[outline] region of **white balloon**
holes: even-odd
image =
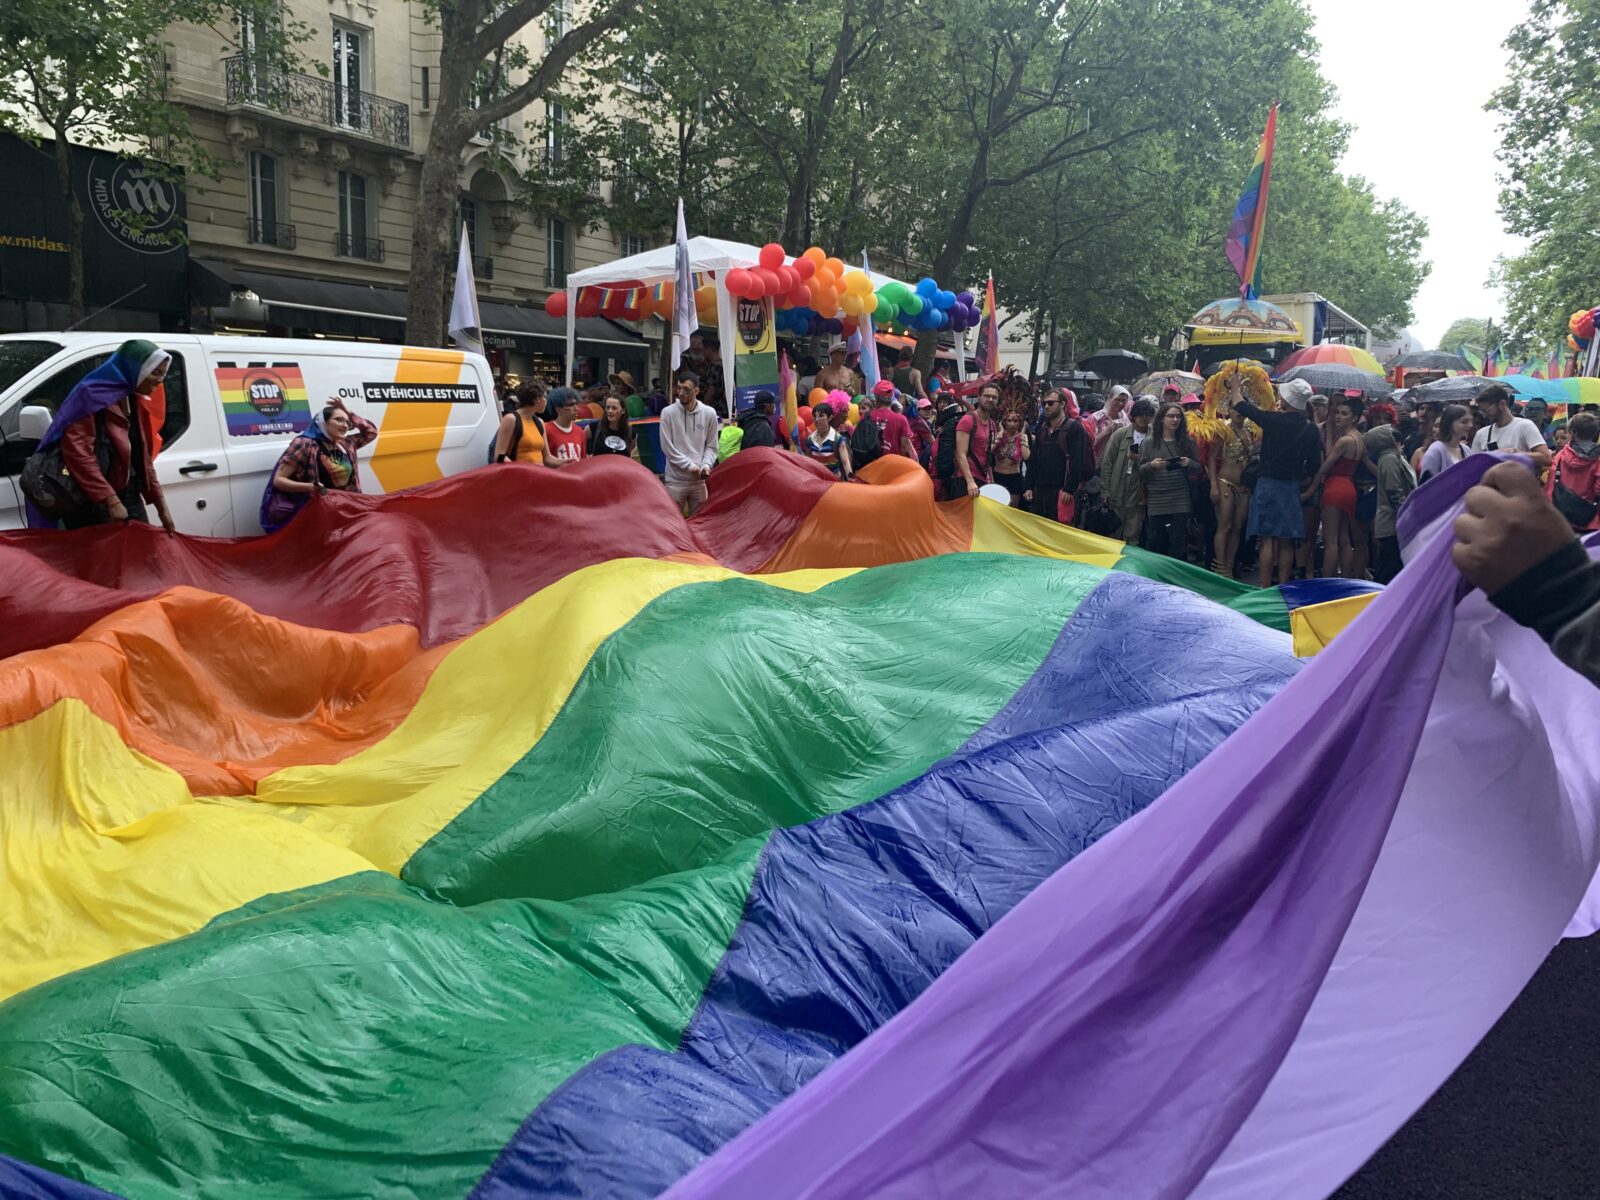
[[[1009,506],[1011,498],[1010,492],[1002,485],[991,483],[982,486],[979,491],[979,495],[1003,505]]]

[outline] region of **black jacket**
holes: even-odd
[[[1290,409],[1282,411],[1265,411],[1248,402],[1240,401],[1233,406],[1263,430],[1259,472],[1261,477],[1283,481],[1299,482],[1315,474],[1321,464],[1322,452],[1315,426],[1300,412]]]
[[[1600,562],[1593,561],[1576,538],[1521,575],[1489,599],[1515,621],[1536,631],[1546,641],[1561,661],[1600,687]]]

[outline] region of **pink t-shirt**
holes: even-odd
[[[991,434],[995,426],[990,420],[979,420],[980,413],[968,413],[960,418],[956,426],[957,433],[965,432],[969,434],[968,459],[973,479],[980,484],[989,481],[989,455]]]
[[[884,451],[901,454],[905,453],[905,441],[911,440],[911,432],[909,422],[905,416],[888,408],[874,408],[870,414],[880,427]]]

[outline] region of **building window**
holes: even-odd
[[[645,253],[649,249],[645,236],[625,233],[621,235],[620,242],[621,257],[630,257],[634,255]]]
[[[547,27],[547,43],[552,45],[567,35],[571,31],[572,13],[571,0],[553,0],[548,12]]]
[[[546,144],[546,163],[550,166],[558,165],[565,160],[567,136],[567,128],[570,118],[566,109],[558,103],[547,101],[545,134]]]
[[[463,196],[460,200],[459,211],[460,223],[465,229],[469,245],[469,252],[474,255],[478,254],[477,224],[478,212],[476,200],[470,196]]]
[[[332,74],[335,123],[348,128],[362,129],[367,121],[364,104],[363,87],[371,69],[367,31],[335,21],[332,27]]]
[[[286,207],[283,202],[284,181],[277,161],[272,155],[256,151],[248,155],[249,240],[253,243],[294,249],[294,228],[283,220]]]
[[[565,221],[552,219],[548,224],[546,284],[552,287],[564,287],[566,283],[570,250],[570,229]]]
[[[362,258],[372,261],[382,261],[383,254],[382,242],[369,234],[373,223],[368,180],[363,176],[352,172],[340,171],[338,178],[338,253],[344,256]]]

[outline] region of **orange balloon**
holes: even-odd
[[[827,400],[827,391],[819,387],[814,387],[808,395],[808,408],[813,407]]]
[[[826,259],[826,265],[834,274],[837,279],[844,275],[846,269],[844,262],[836,257],[830,257]]]
[[[815,308],[824,316],[833,316],[839,309],[839,297],[837,291],[832,286],[822,288],[816,297]]]
[[[804,257],[812,261],[818,268],[822,267],[827,260],[826,254],[820,247],[812,246],[806,250],[802,257]]]

